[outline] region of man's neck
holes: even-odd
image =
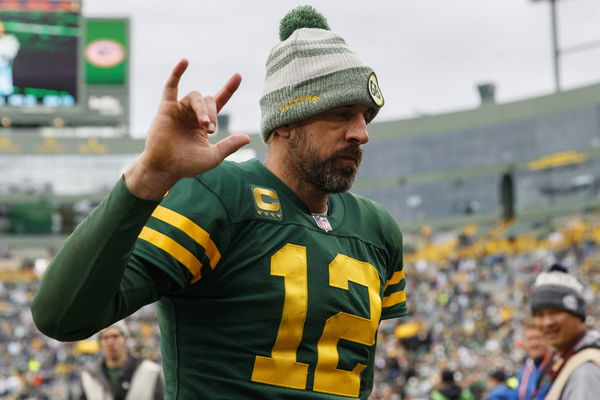
[[[128,355],[129,354],[125,353],[119,357],[113,358],[105,358],[105,364],[107,368],[112,368],[110,369],[118,368],[122,367],[126,362],[128,358]]]
[[[558,349],[558,353],[563,357],[569,355],[570,355],[571,351],[575,348],[586,333],[586,328],[584,327],[574,336],[572,340],[567,343],[566,345],[561,348]]]
[[[548,351],[541,356],[536,358],[532,358],[537,369],[538,368],[539,368],[542,363],[546,360],[546,361],[552,358],[553,353],[550,351]]]

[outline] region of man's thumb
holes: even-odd
[[[216,145],[220,158],[224,159],[235,152],[242,147],[246,145],[250,142],[250,137],[246,134],[235,134],[219,141]]]

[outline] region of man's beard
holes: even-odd
[[[324,159],[317,158],[319,153],[317,146],[311,147],[307,139],[308,134],[305,128],[301,126],[293,139],[289,141],[291,154],[297,170],[299,171],[303,180],[315,186],[324,193],[339,193],[348,191],[353,185],[362,157],[362,151],[359,145],[355,144],[350,144],[344,148],[337,151],[330,156]],[[346,159],[343,165],[338,165],[342,158],[349,158],[355,160],[355,163],[349,164]]]

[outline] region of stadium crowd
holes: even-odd
[[[585,296],[588,304],[588,317],[586,322],[597,329],[600,324],[600,222],[597,215],[584,218],[577,217],[562,221],[545,223],[536,228],[513,234],[524,228],[515,223],[505,223],[478,236],[472,232],[476,227],[468,227],[432,246],[429,232],[425,231],[420,240],[424,242],[415,253],[407,255],[408,296],[411,307],[407,321],[397,326],[389,324],[381,326],[378,340],[380,351],[376,364],[376,385],[372,398],[382,400],[400,399],[407,400],[428,399],[430,394],[439,384],[440,373],[445,370],[455,371],[458,383],[471,390],[475,399],[482,399],[490,389],[487,377],[496,370],[505,371],[508,376],[515,376],[525,355],[521,345],[523,320],[531,313],[527,301],[535,276],[555,262],[561,263],[580,279],[586,288]]]
[[[504,223],[489,229],[471,225],[456,231],[433,234],[427,227],[418,235],[406,237],[405,267],[408,284],[407,291],[410,307],[409,317],[401,321],[383,321],[379,332],[375,384],[371,398],[375,400],[426,400],[438,385],[442,370],[453,370],[458,384],[471,389],[475,399],[482,399],[488,389],[487,376],[491,371],[504,370],[509,376],[515,374],[524,356],[520,343],[523,319],[529,314],[527,298],[535,276],[554,262],[561,262],[585,284],[589,311],[587,322],[597,329],[600,324],[600,216],[578,217],[525,229],[517,223]],[[20,251],[0,247],[0,399],[77,399],[80,393],[79,372],[84,364],[98,357],[96,339],[73,343],[61,343],[38,333],[31,319],[30,303],[40,277],[53,252],[47,248],[43,257],[38,254],[33,258]],[[131,331],[130,348],[144,357],[160,361],[159,334],[154,306],[146,306],[127,319]]]
[[[83,366],[98,357],[98,344],[95,338],[79,342],[63,343],[47,337],[39,332],[33,323],[30,310],[31,302],[41,274],[52,253],[50,249],[45,249],[46,257],[39,258],[40,251],[35,252],[36,259],[19,252],[0,247],[0,399],[13,400],[65,400],[78,399],[81,393],[80,378],[79,374]],[[128,344],[132,351],[147,359],[160,359],[159,335],[154,306],[148,306],[140,310],[128,319],[128,323],[135,335]]]

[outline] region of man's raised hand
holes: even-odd
[[[250,142],[249,136],[243,134],[231,135],[215,144],[209,143],[208,136],[216,131],[217,114],[229,100],[238,88],[242,77],[238,74],[233,75],[215,96],[204,96],[194,90],[178,101],[178,88],[180,80],[189,63],[184,58],[174,68],[165,85],[161,102],[159,108],[150,128],[142,155],[125,173],[125,181],[129,189],[138,196],[143,198],[159,200],[169,188],[182,178],[194,176],[213,168],[219,164],[228,156]]]

